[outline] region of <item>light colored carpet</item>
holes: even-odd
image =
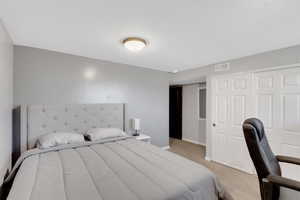
[[[205,147],[203,146],[194,144],[180,140],[170,139],[170,151],[185,157],[189,159],[199,163],[205,166],[215,173],[221,182],[225,187],[230,194],[232,195],[235,200],[260,200],[258,180],[256,176],[248,174],[238,170],[213,162],[209,162],[204,159],[205,155]]]

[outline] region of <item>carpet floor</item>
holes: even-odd
[[[210,170],[216,174],[220,181],[227,190],[232,196],[236,200],[260,200],[258,179],[255,175],[251,175],[235,169],[219,164],[215,162],[211,161],[210,162],[205,160],[205,147],[203,146],[176,139],[170,139],[170,147],[169,151],[173,152],[194,161],[203,165],[210,169]]]

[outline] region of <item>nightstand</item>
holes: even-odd
[[[145,142],[151,144],[151,137],[147,135],[143,134],[138,135],[140,136],[135,136],[135,139]]]

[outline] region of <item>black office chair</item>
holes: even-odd
[[[281,177],[281,170],[279,162],[291,163],[292,164],[300,165],[300,159],[286,156],[275,156],[272,151],[267,140],[263,124],[259,119],[251,118],[246,120],[243,124],[243,129],[244,135],[248,148],[251,158],[255,166],[259,181],[260,187],[260,191],[262,200],[300,200],[300,182],[287,178]]]

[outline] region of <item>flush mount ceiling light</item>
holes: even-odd
[[[146,47],[147,43],[144,39],[135,37],[131,37],[124,39],[122,42],[125,47],[126,48],[131,51],[133,52],[137,52],[140,51]]]

